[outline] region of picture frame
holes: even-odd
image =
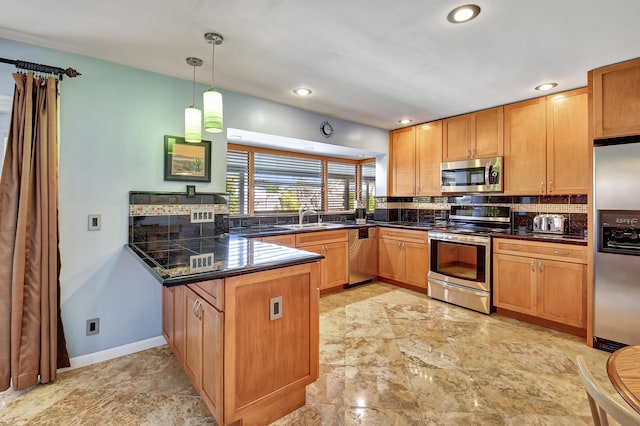
[[[183,137],[165,135],[164,140],[164,181],[171,181],[211,182],[211,141],[202,140],[201,142],[197,143],[186,142]]]

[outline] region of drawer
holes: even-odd
[[[203,281],[190,284],[187,287],[191,289],[207,302],[220,311],[224,311],[224,279],[217,279],[215,280]]]
[[[287,234],[285,235],[277,235],[264,237],[260,240],[263,242],[272,243],[284,246],[291,247],[296,247],[296,238],[294,234]]]
[[[510,255],[536,257],[537,258],[563,261],[586,264],[587,262],[587,247],[568,244],[540,242],[495,238],[493,241],[493,249],[495,253],[510,254]]]
[[[302,247],[311,245],[326,244],[337,242],[343,242],[348,241],[348,232],[345,228],[340,230],[303,233],[295,234],[296,247]]]
[[[417,231],[404,229],[392,228],[386,228],[382,227],[384,228],[379,228],[378,238],[383,239],[389,239],[394,240],[427,244],[427,239],[428,233],[425,231]]]

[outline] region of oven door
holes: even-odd
[[[429,250],[430,254],[428,278],[488,292],[490,292],[490,238],[449,233],[432,230],[429,235]]]

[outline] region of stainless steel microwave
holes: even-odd
[[[485,158],[441,163],[441,191],[444,193],[470,193],[503,192],[503,168],[502,170],[503,157],[493,157],[491,158]]]

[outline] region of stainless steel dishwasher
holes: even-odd
[[[349,279],[348,284],[343,285],[345,289],[353,286],[371,281],[377,277],[378,252],[377,235],[377,228],[373,227],[362,227],[348,230],[349,240]]]

